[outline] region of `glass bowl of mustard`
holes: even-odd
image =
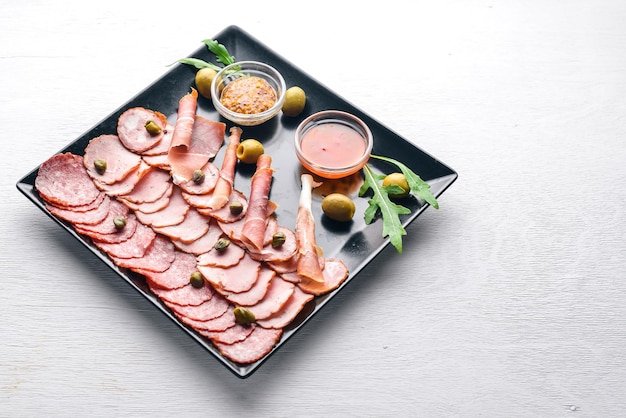
[[[302,121],[295,131],[295,148],[297,157],[304,168],[315,174],[328,179],[334,179],[346,177],[359,171],[369,160],[373,145],[373,136],[368,126],[359,118],[347,112],[336,110],[326,110],[311,115]]]
[[[283,77],[276,69],[265,63],[254,61],[240,61],[227,66],[217,73],[211,84],[211,95],[214,106],[220,115],[236,124],[244,126],[254,126],[268,121],[279,113],[285,100],[286,85]]]

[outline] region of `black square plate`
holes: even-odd
[[[283,74],[288,87],[295,85],[302,87],[307,93],[307,105],[300,117],[290,118],[280,115],[257,127],[243,127],[242,139],[256,138],[263,142],[266,152],[273,157],[274,178],[270,199],[280,205],[277,211],[280,224],[291,227],[295,226],[302,169],[295,155],[293,140],[296,127],[306,116],[321,110],[333,109],[347,111],[361,118],[370,128],[374,137],[373,154],[383,155],[403,162],[430,184],[432,193],[439,197],[458,177],[455,171],[393,132],[334,93],[237,26],[229,26],[213,38],[223,44],[238,61],[253,60],[268,63]],[[366,226],[362,215],[367,203],[367,198],[354,198],[357,208],[357,214],[351,223],[336,223],[323,217],[319,204],[313,206],[318,243],[324,250],[325,256],[343,259],[350,271],[350,275],[340,287],[331,293],[314,299],[314,303],[292,324],[286,328],[282,338],[273,351],[257,362],[246,365],[235,364],[221,355],[210,342],[176,319],[173,315],[147,287],[143,278],[115,265],[86,238],[76,233],[69,224],[51,215],[46,209],[33,185],[39,168],[35,168],[17,183],[17,188],[38,207],[92,252],[220,361],[238,377],[247,378],[328,302],[389,244],[389,240],[382,237],[382,223],[380,219]],[[89,140],[102,134],[116,133],[117,119],[123,111],[131,107],[139,106],[158,111],[166,115],[171,123],[175,123],[179,99],[189,91],[194,82],[195,69],[191,66],[179,64],[101,121],[61,151],[82,155]],[[400,203],[410,209],[411,213],[402,217],[402,223],[405,227],[424,211],[428,205],[410,196]],[[199,98],[197,114],[227,123],[226,133],[233,124],[220,117],[209,100]],[[239,167],[236,174],[235,187],[248,196],[250,179],[254,171]],[[352,183],[343,181],[327,183],[327,187],[336,187],[356,196],[360,179],[358,174]],[[369,166],[378,174],[394,171],[392,166],[377,160],[370,160]],[[215,57],[203,46],[189,56],[213,62]],[[213,161],[220,167],[224,147]],[[321,199],[318,193],[314,198]]]

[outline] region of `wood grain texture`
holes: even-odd
[[[187,1],[159,10],[150,2],[109,1],[99,6],[76,0],[53,3],[37,1],[9,2],[0,15],[0,124],[3,128],[1,241],[0,248],[2,318],[0,322],[0,416],[137,416],[150,415],[289,417],[311,416],[618,417],[626,410],[626,214],[626,25],[626,4],[618,0],[501,2],[467,1],[411,2],[394,1],[359,5],[358,19],[353,5],[323,0],[307,7],[306,19],[288,2],[275,2],[279,15],[246,0],[236,2],[237,14],[217,12],[215,4]],[[409,227],[402,256],[389,247],[274,356],[246,381],[235,377],[17,192],[15,182],[168,70],[166,65],[200,47],[200,41],[235,23],[382,123],[456,169],[461,177],[441,198],[439,212],[430,208]]]

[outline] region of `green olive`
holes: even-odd
[[[410,186],[409,186],[405,176],[402,173],[396,172],[390,174],[385,177],[382,183],[383,187],[395,186],[399,187],[398,192],[388,192],[389,196],[393,198],[402,198],[407,196],[410,190]]]
[[[94,162],[94,166],[96,170],[99,174],[104,174],[104,171],[105,173],[107,167],[107,163],[106,160],[102,159],[96,159]]]
[[[162,132],[162,128],[155,122],[153,120],[149,120],[145,123],[145,127],[148,132],[153,136],[157,135]]]
[[[201,273],[197,271],[194,271],[190,276],[190,284],[195,288],[200,288],[204,286],[204,279]]]
[[[239,144],[236,150],[236,154],[238,159],[242,162],[248,164],[255,164],[260,156],[264,153],[264,147],[262,143],[255,139],[246,139]]]
[[[344,222],[350,221],[354,216],[356,209],[354,202],[346,195],[339,193],[331,193],[324,198],[321,204],[324,214],[330,218],[337,221]]]
[[[234,313],[236,322],[241,325],[248,325],[256,320],[254,313],[248,309],[243,307],[238,306],[234,308]]]
[[[214,69],[208,67],[200,69],[196,72],[195,79],[195,84],[197,89],[201,96],[202,96],[210,100],[211,96],[211,84],[217,73]]]
[[[293,86],[286,90],[284,103],[282,107],[283,114],[290,117],[294,117],[298,115],[303,111],[306,104],[306,95],[303,89],[297,86]]]
[[[127,221],[125,217],[123,216],[116,216],[115,218],[114,216],[113,222],[115,227],[118,231],[123,229],[126,225]]]

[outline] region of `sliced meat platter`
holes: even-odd
[[[263,154],[258,160],[255,173],[250,180],[250,196],[245,196],[234,182],[237,165],[236,149],[243,131],[235,126],[226,133],[226,124],[195,115],[197,94],[193,91],[180,99],[177,123],[170,125],[164,115],[155,110],[138,107],[128,109],[119,116],[117,131],[93,138],[86,147],[82,156],[69,153],[56,154],[40,165],[34,186],[50,213],[73,227],[77,233],[88,239],[117,265],[145,278],[147,287],[180,322],[211,342],[224,357],[237,364],[245,365],[258,361],[268,354],[282,338],[284,329],[289,326],[312,300],[337,288],[348,276],[348,269],[341,260],[322,257],[315,241],[315,227],[311,214],[311,177],[303,174],[298,216],[295,225],[281,225],[275,214],[276,207],[269,199],[273,174],[271,155]],[[224,162],[218,167],[212,160],[225,145]]]

